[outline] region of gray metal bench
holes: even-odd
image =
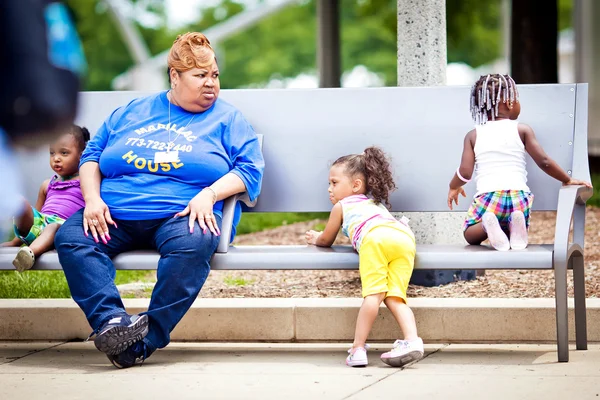
[[[329,164],[340,155],[360,152],[369,145],[379,145],[392,155],[399,189],[392,196],[393,211],[436,212],[447,211],[446,201],[448,182],[459,161],[464,135],[473,126],[468,109],[469,87],[436,87],[432,88],[385,88],[294,90],[223,90],[220,96],[238,107],[264,139],[263,147],[266,168],[261,196],[252,212],[306,212],[327,211],[331,209],[326,190]],[[528,160],[529,184],[535,195],[534,210],[557,210],[554,244],[531,245],[524,251],[498,252],[485,247],[461,245],[417,245],[416,269],[553,269],[555,273],[558,361],[568,361],[567,269],[574,270],[575,290],[576,349],[587,349],[583,245],[584,241],[585,203],[593,191],[580,187],[563,187],[538,169],[532,161]],[[523,112],[520,119],[533,127],[546,151],[564,168],[580,179],[590,179],[587,155],[588,88],[585,84],[572,85],[535,85],[519,87]],[[328,249],[311,246],[229,246],[226,240],[222,240],[212,262],[212,269],[358,269],[358,257],[351,247],[339,246]],[[79,122],[94,132],[113,109],[145,93],[125,92],[91,92],[82,94]],[[20,153],[20,161],[27,180],[27,197],[34,201],[40,182],[51,175],[45,149],[36,154]],[[154,252],[130,252],[115,257],[117,269],[156,269],[158,257]],[[56,253],[51,251],[38,259],[35,269],[42,270],[60,269]],[[230,199],[225,208],[222,239],[228,238],[235,199]],[[0,254],[0,269],[9,269],[16,249],[1,249]],[[463,199],[456,211],[465,211],[471,201]],[[571,220],[573,220],[573,238],[569,238]],[[474,186],[470,184],[468,194],[473,195]]]

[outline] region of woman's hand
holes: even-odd
[[[592,185],[588,182],[572,178],[568,181],[569,182],[563,184],[563,186],[570,185],[583,185],[587,187],[592,188]]]
[[[190,201],[184,210],[176,214],[175,217],[181,217],[189,214],[189,225],[190,233],[193,233],[194,223],[197,220],[200,227],[205,234],[207,229],[217,236],[220,236],[220,231],[215,217],[213,211],[213,207],[215,203],[215,198],[214,193],[210,190],[204,189],[193,198]]]
[[[318,238],[321,234],[323,232],[313,231],[315,230],[310,230],[306,232],[305,237],[307,244],[316,245],[316,242]]]
[[[459,193],[461,196],[466,197],[465,190],[461,187],[460,187],[456,189],[449,188],[447,203],[451,211],[452,209],[453,211],[453,201],[457,206],[458,204]]]
[[[108,226],[108,223],[117,227],[116,223],[112,220],[108,207],[99,196],[91,199],[86,199],[86,204],[83,217],[83,223],[84,233],[87,238],[89,229],[96,243],[99,243],[99,236],[105,245],[110,238]]]

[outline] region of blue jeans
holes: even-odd
[[[219,237],[212,234],[208,229],[205,235],[196,222],[194,233],[189,232],[188,217],[130,221],[131,220],[115,220],[118,228],[109,225],[110,241],[106,244],[95,242],[91,235],[85,238],[82,225],[83,209],[70,217],[59,229],[55,238],[55,246],[73,298],[84,312],[94,332],[115,313],[125,312],[124,306],[114,281],[116,272],[111,259],[120,253],[133,250],[155,249],[160,253],[157,271],[157,282],[154,288],[147,314],[149,318],[149,332],[144,340],[151,350],[165,347],[170,341],[170,333],[188,310],[196,298],[210,271],[210,260],[217,248]],[[219,227],[221,227],[221,218],[215,214]]]

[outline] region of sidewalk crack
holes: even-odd
[[[41,349],[32,351],[22,356],[12,357],[8,359],[4,362],[1,362],[0,365],[3,365],[11,363],[19,360],[28,356],[52,349],[70,342],[71,341],[66,341]]]
[[[368,388],[404,370],[407,367],[402,367],[397,370],[360,389],[356,391],[341,399],[342,400],[348,399],[354,396]],[[451,345],[448,343],[435,350],[428,354],[426,354],[419,360],[410,365],[414,365],[418,363],[432,355],[437,353]]]

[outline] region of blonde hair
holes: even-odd
[[[205,35],[198,32],[189,32],[181,35],[178,35],[169,52],[167,61],[169,69],[173,69],[178,72],[184,72],[194,68],[204,68],[210,66],[216,59],[214,51]]]

